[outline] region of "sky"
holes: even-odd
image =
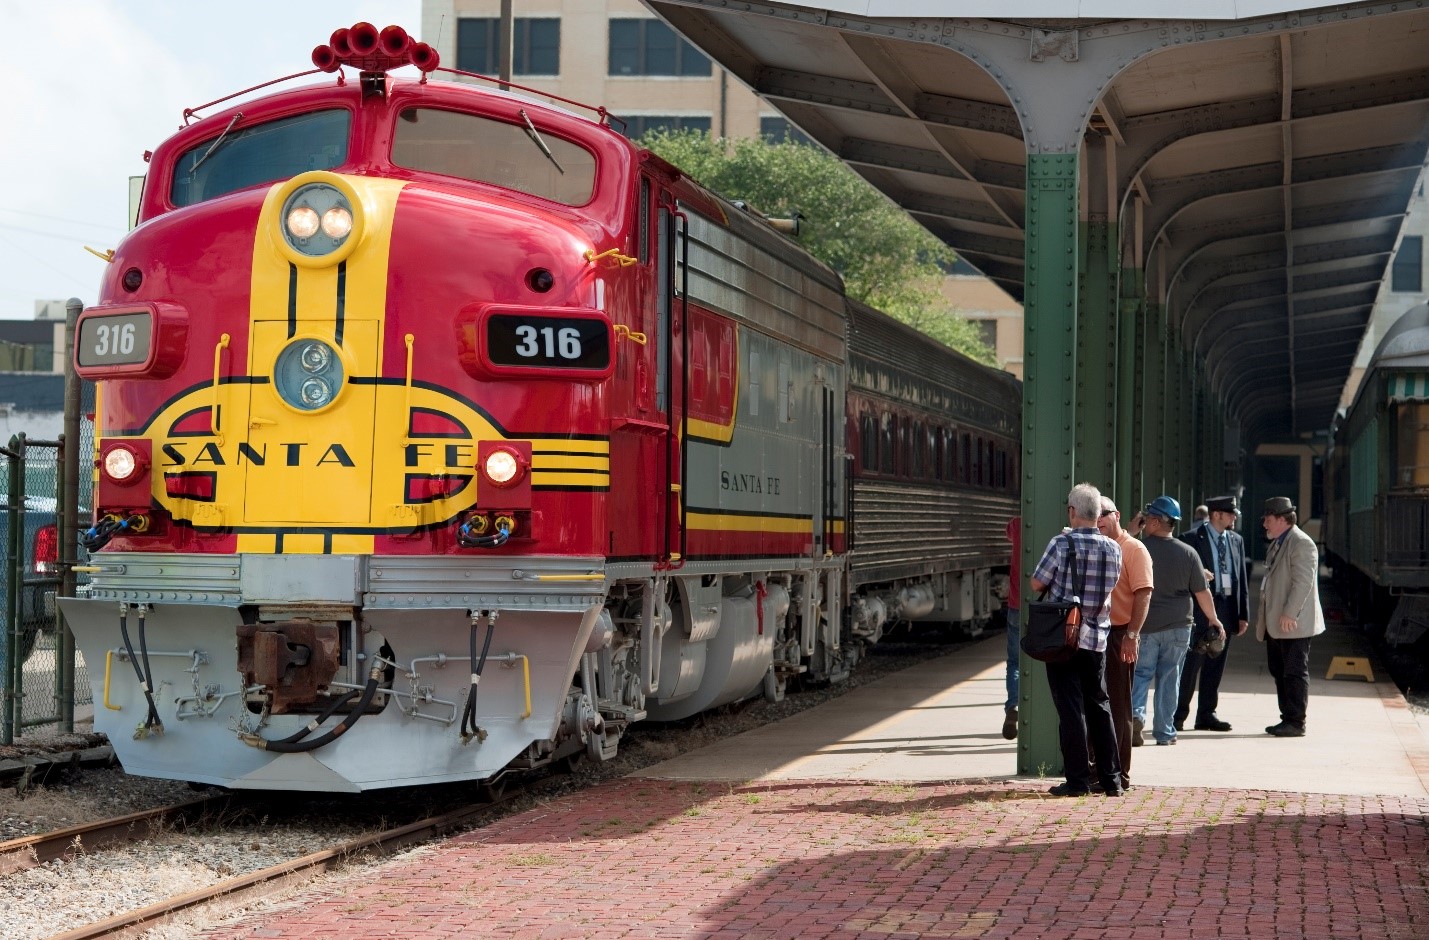
[[[10,63],[0,109],[0,319],[32,319],[36,300],[76,298],[94,304],[104,263],[83,248],[114,248],[127,229],[128,177],[144,174],[143,155],[180,127],[183,110],[260,83],[311,68],[310,52],[335,30],[365,20],[380,28],[393,23],[434,44],[436,37],[420,36],[421,0],[246,0],[217,4],[183,0],[3,0]],[[290,87],[331,77],[308,76]]]

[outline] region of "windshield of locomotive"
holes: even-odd
[[[392,161],[397,166],[491,184],[572,206],[585,205],[593,194],[596,169],[596,155],[579,145],[539,130],[532,125],[507,123],[483,116],[441,110],[409,108],[401,112],[393,142]]]
[[[181,154],[176,163],[170,195],[173,204],[180,207],[194,204],[244,188],[290,178],[306,171],[330,169],[346,161],[351,115],[347,110],[339,109],[307,113],[244,127],[241,117],[216,137],[207,140]]]

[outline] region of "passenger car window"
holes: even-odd
[[[176,161],[170,195],[173,204],[180,207],[196,204],[243,188],[290,178],[306,171],[329,169],[346,162],[351,116],[348,111],[340,109],[311,112],[245,127],[241,119],[226,132],[206,140],[183,153]]]
[[[549,160],[527,127],[476,115],[441,110],[412,108],[402,111],[394,137],[392,160],[398,166],[491,184],[573,206],[585,205],[593,195],[596,167],[595,155],[581,146],[538,129],[539,139],[551,150]]]

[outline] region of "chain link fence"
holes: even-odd
[[[69,567],[85,562],[76,531],[62,534],[64,448],[71,445],[61,433],[56,440],[32,440],[21,433],[0,448],[0,550],[5,554],[0,579],[0,691],[0,744],[10,745],[23,735],[27,739],[65,734],[85,728],[92,716],[93,700],[88,668],[64,624],[57,604]],[[77,425],[72,419],[66,425],[78,428],[79,481],[78,514],[80,528],[89,525],[94,429],[86,408],[77,400],[67,407],[83,410]]]

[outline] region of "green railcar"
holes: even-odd
[[[1387,331],[1375,351],[1353,404],[1334,429],[1327,469],[1327,510],[1323,536],[1328,560],[1363,620],[1384,625],[1386,641],[1393,645],[1423,644],[1429,653],[1429,304],[1410,309]]]

